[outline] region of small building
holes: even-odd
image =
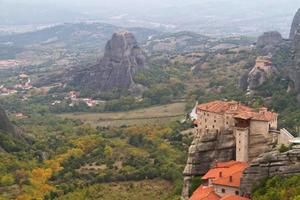
[[[82,100],[86,103],[86,105],[89,107],[93,107],[98,103],[96,101],[89,98],[86,98]]]
[[[230,161],[228,162],[218,163],[203,176],[202,179],[204,183],[193,193],[189,200],[209,200],[213,199],[220,200],[248,200],[248,198],[244,197],[240,189],[240,180],[242,176],[243,171],[248,167],[248,164],[244,162]]]
[[[60,100],[56,100],[50,104],[53,106],[54,106],[58,104],[61,104],[61,101]]]
[[[270,56],[260,56],[258,57],[257,57],[256,61],[255,68],[265,71],[268,71],[272,66],[272,57]]]
[[[78,94],[77,93],[76,91],[70,91],[68,96],[70,97],[68,98],[75,99],[76,99]]]
[[[30,77],[26,74],[23,73],[19,75],[19,78],[22,79],[28,79]]]

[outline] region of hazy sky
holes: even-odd
[[[206,28],[225,28],[230,32],[236,27],[241,31],[247,32],[248,27],[251,32],[259,31],[259,32],[271,29],[279,30],[287,34],[287,30],[292,20],[293,15],[300,6],[300,0],[0,0],[0,25],[11,24],[41,24],[65,22],[72,22],[90,20],[100,20],[109,23],[125,26],[157,26],[176,27],[177,29],[198,30],[206,30]]]

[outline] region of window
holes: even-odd
[[[226,124],[228,125],[229,124],[227,120]]]
[[[226,192],[224,188],[222,188],[222,193],[225,193]]]
[[[238,195],[239,195],[239,191],[235,191],[235,194]]]
[[[212,127],[215,128],[214,124]]]
[[[216,120],[213,121],[216,123]]]

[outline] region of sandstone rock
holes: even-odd
[[[106,92],[114,89],[123,90],[131,90],[135,93],[139,92],[136,90],[141,90],[142,88],[136,85],[133,80],[133,75],[137,70],[146,68],[146,57],[144,53],[140,47],[139,47],[134,35],[128,32],[121,32],[113,34],[112,39],[106,43],[104,56],[99,63],[92,67],[86,69],[82,72],[77,75],[74,79],[74,83],[82,87],[93,91],[96,93]]]
[[[190,184],[191,177],[198,175],[204,175],[212,166],[216,161],[221,162],[235,160],[236,155],[236,140],[233,131],[228,130],[217,133],[218,132],[199,133],[201,134],[196,135],[189,149],[188,157],[186,166],[183,173],[184,177],[184,186],[182,192],[182,199],[188,199],[188,195],[189,193],[187,188]],[[260,154],[271,151],[274,144],[271,137],[267,138],[260,134],[253,133],[249,142],[249,160],[254,160],[251,164],[252,168],[250,169],[251,173],[256,174],[254,173],[260,174],[257,171],[259,163],[268,165],[264,158],[260,158],[256,159]],[[273,164],[274,168],[282,163],[285,163],[285,160],[276,160],[278,158],[272,154],[267,156],[269,160],[274,160],[278,161]]]
[[[184,177],[184,186],[182,192],[182,199],[188,199],[189,191],[190,180],[192,176],[205,174],[212,166],[214,162],[218,161],[221,162],[233,160],[235,157],[235,139],[232,131],[226,131],[218,133],[214,132],[210,132],[197,135],[194,139],[190,147],[186,166],[183,173]]]
[[[272,62],[270,57],[266,56],[260,56],[262,57],[258,57],[256,61],[256,65],[252,68],[248,74],[247,78],[248,88],[250,90],[254,90],[258,88],[258,87],[262,85],[275,74],[277,73],[277,72],[276,68],[272,66]]]
[[[6,113],[3,108],[0,107],[0,131],[6,133],[4,134],[8,134],[14,138],[23,141],[25,141],[24,137],[21,131],[14,125],[10,122],[6,114]]]
[[[266,55],[270,53],[273,53],[277,50],[279,46],[283,41],[283,39],[280,33],[276,31],[272,31],[270,32],[266,32],[258,38],[256,46],[257,51],[262,55]]]
[[[300,10],[299,8],[295,15],[293,20],[290,32],[289,38],[290,40],[294,40],[297,30],[300,26]]]
[[[16,126],[10,122],[7,116],[5,111],[0,106],[0,135],[1,139],[4,135],[6,139],[9,140],[16,142],[20,144],[26,144],[30,141],[29,138],[25,137],[22,131]],[[9,152],[10,150],[11,149],[7,149],[5,144],[2,143],[2,141],[0,141],[0,152]]]
[[[250,163],[250,167],[245,170],[243,176],[241,180],[241,190],[247,194],[251,194],[252,189],[263,179],[269,177],[278,175],[284,177],[294,175],[300,173],[300,153],[299,149],[293,149],[289,151],[284,153],[276,151],[272,151],[261,155],[256,159],[255,159]]]

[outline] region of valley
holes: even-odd
[[[36,30],[0,35],[0,113],[0,199],[32,200],[37,199],[53,200],[82,199],[116,200],[131,199],[147,199],[175,200],[192,198],[207,189],[218,199],[223,199],[229,190],[223,190],[210,178],[225,178],[229,188],[237,178],[238,185],[234,185],[234,197],[258,200],[282,200],[277,197],[288,196],[290,200],[297,200],[300,194],[298,187],[299,151],[297,147],[300,123],[300,100],[299,63],[300,25],[299,10],[294,19],[290,39],[275,31],[267,32],[257,38],[253,36],[228,35],[223,37],[208,36],[188,31],[170,32],[165,30],[135,27],[123,27],[97,22],[63,23]],[[205,174],[219,166],[225,172],[214,177],[202,178]],[[279,184],[276,176],[285,176],[284,181]],[[240,169],[229,173],[227,168],[236,167]],[[276,191],[268,189],[275,183]],[[257,168],[262,169],[257,173],[252,173]],[[261,188],[252,187],[260,183]],[[219,28],[214,34],[220,34]]]
[[[134,110],[123,112],[99,113],[68,113],[60,114],[57,116],[64,118],[83,121],[84,122],[90,124],[94,127],[117,127],[137,125],[158,124],[165,124],[169,122],[186,119],[185,118],[186,113],[185,108],[185,102],[181,103],[176,103],[159,106],[155,106],[147,108]]]

